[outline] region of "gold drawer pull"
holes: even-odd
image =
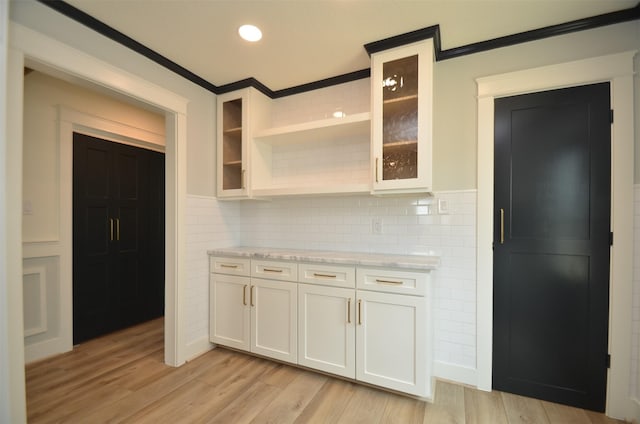
[[[282,273],[284,271],[281,269],[277,269],[263,268],[263,271],[266,272]]]
[[[238,265],[233,265],[221,264],[220,267],[222,268],[226,268],[237,269],[238,267]]]
[[[246,297],[246,290],[248,286],[246,285],[244,285],[243,290],[243,305],[247,306]]]
[[[326,274],[318,273],[314,273],[313,275],[314,277],[331,278],[337,278],[337,276],[336,275]]]
[[[400,285],[404,284],[402,283],[404,282],[400,281],[385,280],[379,279],[374,280],[378,283],[383,284]]]

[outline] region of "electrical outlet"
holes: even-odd
[[[382,234],[383,232],[383,222],[381,218],[373,218],[372,221],[372,234]]]

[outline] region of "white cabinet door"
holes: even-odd
[[[250,278],[218,274],[210,274],[210,341],[226,346],[247,351],[250,349],[250,319],[249,298]]]
[[[350,378],[355,378],[355,290],[349,289],[304,284],[300,284],[298,288],[298,313],[299,321],[298,364],[330,373]]]
[[[362,291],[357,291],[357,314],[356,336],[357,342],[356,376],[358,380],[423,397],[430,396],[427,375],[428,369],[426,349],[427,330],[425,298],[421,297]]]
[[[371,82],[372,86],[372,150],[373,192],[423,192],[432,190],[432,105],[433,91],[432,87],[433,49],[433,39],[428,39],[416,43],[372,54]]]
[[[297,363],[297,283],[259,279],[252,278],[251,297],[251,351],[255,353],[283,361]]]

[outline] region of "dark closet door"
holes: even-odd
[[[164,225],[156,225],[160,221],[164,222],[164,154],[110,142],[74,133],[73,205],[73,298],[74,344],[79,342],[162,315],[164,310],[164,261],[157,258],[164,257]]]
[[[497,99],[495,103],[495,164],[494,321],[493,385],[496,389],[600,411],[605,407],[608,325],[610,226],[610,85],[606,83]]]

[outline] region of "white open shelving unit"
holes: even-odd
[[[371,112],[363,112],[340,118],[331,118],[263,130],[257,133],[251,141],[252,172],[251,177],[252,194],[256,197],[264,197],[290,195],[342,194],[353,193],[369,193],[371,189],[370,168]]]

